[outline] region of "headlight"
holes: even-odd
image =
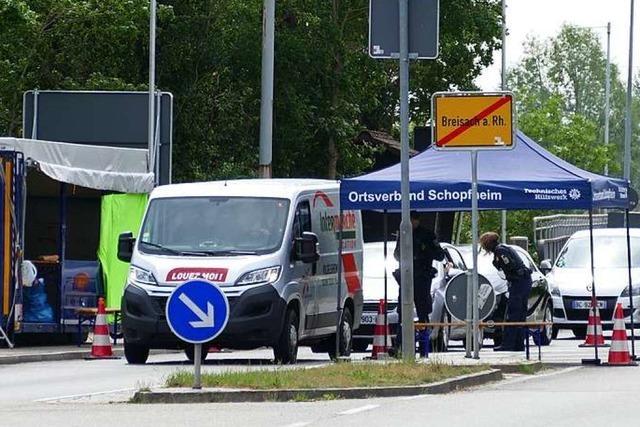
[[[279,279],[281,268],[280,266],[274,266],[272,267],[266,268],[252,271],[245,274],[236,282],[236,285],[270,284],[275,283]]]
[[[134,284],[153,285],[157,285],[157,282],[155,278],[152,273],[148,271],[132,265],[129,270],[129,282]]]
[[[640,296],[640,285],[634,285],[633,288],[633,296]],[[626,287],[621,294],[621,297],[629,297],[629,287]]]
[[[553,286],[550,286],[550,292],[552,296],[560,297],[561,295],[559,288],[560,287],[555,286],[551,285]]]

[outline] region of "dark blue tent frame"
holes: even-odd
[[[592,293],[592,298],[596,299],[593,257],[593,224],[592,217],[594,209],[623,209],[626,215],[627,247],[632,348],[632,356],[635,360],[635,344],[633,310],[633,286],[631,276],[631,253],[629,231],[629,185],[628,181],[595,174],[581,169],[552,154],[519,131],[515,148],[510,150],[478,152],[478,208],[484,210],[589,210]],[[469,153],[461,151],[438,151],[431,147],[410,160],[410,187],[411,209],[419,211],[471,211],[471,171]],[[400,211],[400,164],[364,175],[342,180],[340,187],[340,218],[344,210]],[[339,285],[338,300],[338,326],[342,316],[341,290]],[[595,346],[595,359],[582,361],[599,364],[598,350]],[[340,255],[337,263],[339,275],[342,269]]]

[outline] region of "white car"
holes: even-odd
[[[591,304],[591,285],[590,242],[589,231],[578,231],[570,237],[547,276],[553,301],[553,320],[555,329],[571,329],[576,337],[581,338],[585,337],[589,311]],[[630,324],[630,303],[628,283],[626,229],[597,229],[593,231],[594,237],[594,253],[595,285],[600,315],[604,327],[611,327],[614,309],[617,303],[622,304],[626,323]],[[640,324],[640,230],[631,228],[633,302],[634,306],[634,323]],[[547,268],[552,267],[548,260],[543,262]]]
[[[393,257],[396,241],[388,241],[387,246],[387,256],[385,261],[383,250],[384,242],[377,242],[365,243],[363,247],[363,294],[364,304],[359,328],[354,331],[353,350],[359,352],[364,352],[372,342],[375,323],[378,311],[379,301],[384,298],[384,289],[385,265],[387,278],[387,321],[390,327],[392,339],[396,335],[398,328],[398,315],[397,310],[399,286],[392,274],[398,267],[398,261]],[[433,299],[433,310],[431,316],[431,320],[441,321],[444,311],[444,292],[448,279],[466,269],[463,258],[451,244],[441,243],[447,258],[446,262],[434,261],[433,266],[438,272],[436,276],[432,281],[431,291]],[[442,336],[442,332],[436,331],[432,335],[432,340],[447,341]]]

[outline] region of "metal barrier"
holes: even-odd
[[[547,259],[554,261],[557,257],[562,248],[571,235],[578,231],[589,229],[589,216],[584,214],[558,214],[554,215],[537,217],[533,218],[534,236],[534,241],[540,260]],[[604,214],[593,215],[593,228],[606,228],[608,224],[608,216]]]
[[[525,347],[526,359],[530,361],[530,338],[537,334],[541,334],[545,326],[552,326],[553,322],[546,321],[540,322],[525,321],[523,322],[499,322],[489,321],[479,323],[479,328],[508,327],[521,327],[525,328]],[[430,336],[428,332],[428,328],[437,327],[467,327],[467,322],[459,321],[461,322],[438,322],[414,323],[414,328],[416,332],[427,332],[422,335],[420,340],[424,343],[423,347],[426,351],[425,358],[430,352]],[[537,343],[538,351],[538,360],[541,361],[541,349],[542,337],[538,335]],[[538,331],[532,331],[531,328],[536,328]]]

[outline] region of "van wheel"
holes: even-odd
[[[297,312],[292,308],[288,308],[285,318],[285,322],[280,336],[277,343],[273,346],[274,355],[276,363],[283,364],[294,364],[297,362],[298,344],[298,330],[299,324]]]
[[[349,357],[351,353],[352,342],[353,338],[353,316],[349,308],[345,308],[343,312],[340,324],[339,339],[339,357]],[[329,340],[331,344],[328,351],[328,355],[332,360],[336,360],[335,335],[334,335],[332,340]]]
[[[124,351],[125,357],[128,363],[134,365],[141,364],[145,364],[148,358],[149,354],[149,347],[141,345],[127,343],[125,340],[124,345]]]
[[[185,354],[189,361],[193,363],[195,359],[195,346],[193,345],[186,345],[188,346],[184,348]],[[201,358],[200,356],[201,363],[205,361],[208,355],[209,346],[204,344],[202,344],[201,353]]]

